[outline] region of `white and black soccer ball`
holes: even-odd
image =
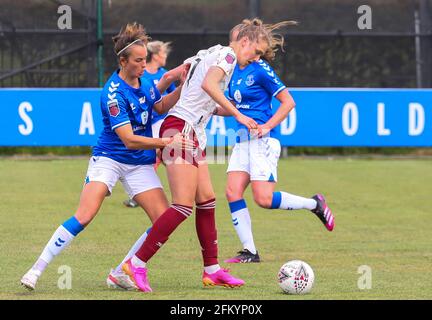
[[[292,260],[284,264],[280,269],[278,273],[278,281],[279,285],[285,293],[290,294],[305,294],[310,292],[313,286],[314,282],[314,273],[311,267],[306,262],[299,260]]]

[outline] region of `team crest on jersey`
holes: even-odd
[[[234,94],[234,100],[235,98],[236,102],[241,103],[242,99],[242,98],[241,94],[239,90],[236,90]]]
[[[108,101],[108,108],[110,116],[115,117],[117,117],[118,116],[120,112],[120,108],[119,108],[117,100],[111,100],[113,101]]]
[[[254,82],[254,78],[252,74],[251,74],[249,75],[248,75],[246,80],[245,82],[247,86],[249,86],[253,85],[255,81]]]
[[[154,88],[150,88],[150,93],[151,99],[155,99],[155,93]]]
[[[141,123],[144,125],[146,125],[149,117],[149,115],[148,111],[145,111],[141,113]]]
[[[233,64],[235,60],[235,58],[232,54],[228,53],[225,58],[226,62],[230,64]]]

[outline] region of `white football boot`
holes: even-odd
[[[30,290],[34,290],[37,282],[40,276],[41,276],[41,272],[38,270],[32,268],[23,276],[21,280],[21,284],[27,289]]]
[[[129,276],[122,271],[117,272],[113,269],[111,269],[111,271],[107,278],[106,282],[109,288],[114,289],[129,290],[127,291],[133,290],[137,290],[137,288],[134,283],[129,277]]]

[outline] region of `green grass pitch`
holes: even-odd
[[[107,288],[105,282],[109,270],[122,259],[132,244],[150,224],[142,209],[125,208],[121,202],[127,197],[119,183],[111,196],[106,199],[97,217],[48,268],[39,281],[36,291],[28,292],[20,286],[20,278],[34,262],[58,225],[71,216],[76,208],[87,167],[87,159],[50,160],[13,160],[9,158],[0,160],[0,232],[2,239],[0,243],[0,299],[196,299],[215,300],[246,299],[432,299],[432,164],[430,160],[394,160],[312,159],[294,158],[281,160],[279,164],[279,181],[277,189],[305,196],[320,192],[324,193],[336,217],[336,226],[334,232],[328,232],[317,218],[307,211],[274,211],[261,209],[253,203],[249,190],[245,197],[251,212],[256,245],[264,262],[257,264],[230,265],[233,274],[244,279],[247,283],[242,289],[203,288],[201,281],[202,266],[199,245],[196,235],[193,216],[183,223],[149,264],[149,279],[154,291],[150,293],[115,291]],[[211,172],[218,201],[216,210],[221,266],[227,266],[222,262],[241,248],[233,227],[224,192],[226,165],[211,165]],[[291,259],[300,259],[309,263],[315,271],[315,284],[311,293],[303,296],[292,296],[281,293],[275,275],[282,264]],[[59,268],[65,264],[72,270],[72,289],[58,288]],[[362,274],[357,272],[361,265],[370,266],[372,273],[372,288],[361,290],[357,285]],[[164,168],[159,173],[165,186],[167,186]]]

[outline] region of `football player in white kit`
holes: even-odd
[[[238,123],[237,128],[237,142],[234,147],[227,170],[228,176],[226,187],[226,195],[232,216],[233,225],[243,245],[243,250],[239,251],[237,256],[224,261],[228,263],[238,263],[261,262],[255,246],[252,231],[251,220],[247,206],[243,196],[245,189],[251,184],[253,197],[256,203],[262,208],[291,210],[298,209],[308,209],[317,215],[329,231],[333,231],[334,223],[334,218],[322,195],[318,194],[310,198],[305,198],[282,191],[275,191],[277,179],[277,166],[281,148],[279,141],[274,136],[274,128],[282,122],[294,107],[295,103],[288,90],[267,62],[274,58],[276,48],[283,45],[283,37],[273,35],[273,30],[288,25],[297,24],[293,21],[286,21],[271,25],[263,25],[261,19],[244,20],[244,24],[252,24],[261,26],[267,30],[272,43],[263,58],[248,64],[238,63],[235,69],[229,86],[228,97],[236,106],[240,112],[254,119],[259,125],[257,134],[250,134],[242,124]],[[272,97],[276,97],[281,104],[277,112],[273,114],[271,105]],[[230,115],[218,107],[215,113],[221,115]],[[241,32],[241,28],[231,36],[238,37]]]
[[[147,272],[147,263],[158,250],[168,239],[170,235],[186,218],[192,214],[193,205],[196,204],[196,230],[200,242],[204,264],[202,280],[204,285],[212,286],[216,285],[230,287],[242,286],[244,281],[234,277],[227,270],[220,267],[218,263],[218,257],[217,234],[215,222],[215,197],[205,156],[206,139],[205,128],[218,103],[228,113],[232,115],[249,130],[258,128],[256,121],[240,113],[225,96],[224,92],[229,82],[237,62],[244,64],[257,59],[265,53],[270,44],[267,35],[262,28],[252,25],[244,26],[245,33],[227,46],[217,45],[205,50],[199,51],[197,55],[184,61],[191,65],[178,102],[168,114],[163,123],[160,130],[160,137],[172,136],[178,132],[183,132],[196,142],[197,149],[192,152],[184,151],[181,154],[170,148],[164,148],[162,152],[162,158],[166,166],[172,197],[172,205],[154,224],[150,233],[142,246],[132,258],[123,264],[123,269],[130,277],[141,291],[147,292],[152,291],[148,281]]]

